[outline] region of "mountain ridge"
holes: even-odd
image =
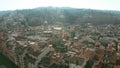
[[[120,24],[120,11],[116,11],[102,10],[86,9],[80,9],[76,8],[64,7],[63,8],[57,7],[37,7],[39,8],[29,9],[17,10],[13,11],[9,11],[5,13],[3,12],[4,11],[0,12],[1,17],[0,15],[0,22],[3,23],[5,22],[10,25],[14,23],[15,22],[21,22],[19,23],[26,25],[24,24],[28,24],[30,26],[36,26],[45,24],[46,21],[48,25],[49,24],[62,24],[60,23],[65,24],[76,24],[87,23],[91,23],[96,25],[107,24]],[[2,13],[4,14],[1,14]],[[11,21],[8,21],[9,20]]]

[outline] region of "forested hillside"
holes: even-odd
[[[1,12],[0,13],[1,17],[0,18],[0,24],[5,25],[13,26],[17,24],[21,25],[22,24],[24,26],[35,26],[47,24],[74,24],[87,23],[91,23],[96,25],[105,24],[120,24],[120,12],[118,11],[108,11],[87,9],[78,9],[65,7],[61,8],[51,7],[41,7],[39,8],[31,9],[17,10],[5,13]],[[4,24],[5,23],[7,24]]]

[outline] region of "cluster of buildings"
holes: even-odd
[[[1,31],[0,36],[0,52],[4,54],[6,56],[17,65],[21,68],[120,68],[120,33],[119,28],[120,30],[120,25],[111,25],[113,24],[107,25],[101,25],[95,26],[89,23],[88,24],[70,25],[67,26],[63,25],[45,25],[33,27],[23,28],[15,28],[12,30],[5,31]]]

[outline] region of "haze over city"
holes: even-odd
[[[0,68],[120,68],[120,5],[119,7],[120,0],[1,0],[0,5]]]
[[[10,10],[23,9],[27,9],[39,7],[46,7],[50,6],[55,7],[66,7],[81,8],[93,9],[106,10],[120,10],[120,5],[119,7],[120,0],[2,0],[0,3],[0,11],[6,10]]]

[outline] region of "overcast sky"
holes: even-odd
[[[81,8],[96,9],[100,9],[105,10],[103,9],[108,10],[120,10],[120,0],[0,0],[0,10],[9,10],[24,9],[29,8],[44,7],[50,6],[57,7],[68,7]]]

